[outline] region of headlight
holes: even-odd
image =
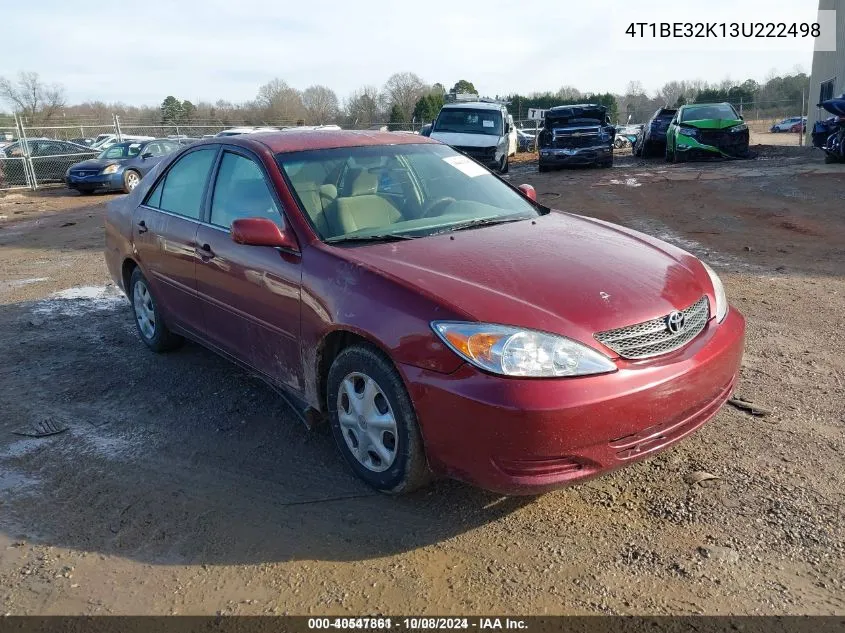
[[[679,133],[686,136],[690,137],[694,137],[698,135],[699,131],[697,128],[680,126]]]
[[[113,174],[119,171],[121,165],[117,164],[113,164],[108,166],[103,169],[101,173],[102,175],[106,175]]]
[[[743,124],[739,124],[732,127],[727,130],[731,133],[735,133],[743,131],[748,129],[746,123],[741,123]]]
[[[715,300],[715,315],[718,322],[722,322],[727,315],[729,306],[723,284],[715,271],[709,266],[703,262],[702,263],[710,278],[713,288]]]
[[[542,332],[495,324],[460,322],[432,322],[432,329],[455,353],[478,368],[505,376],[548,377],[577,376],[610,372],[617,370],[615,364],[603,354],[567,338]]]

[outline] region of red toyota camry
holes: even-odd
[[[650,456],[693,432],[715,414],[733,390],[743,351],[744,319],[728,302],[717,273],[689,253],[636,231],[540,205],[531,186],[514,187],[448,146],[420,136],[372,132],[284,131],[214,139],[192,145],[159,164],[131,194],[110,204],[106,222],[106,259],[111,275],[130,298],[139,336],[154,352],[171,350],[187,337],[240,364],[278,388],[313,419],[328,419],[340,452],[357,475],[378,490],[395,493],[413,490],[438,473],[504,493],[533,493],[575,482]]]

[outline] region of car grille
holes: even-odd
[[[697,140],[702,144],[712,146],[727,154],[734,154],[746,151],[748,148],[748,132],[744,131],[737,133],[731,133],[724,130],[700,130]]]
[[[83,177],[97,174],[99,172],[95,171],[71,171],[71,175],[79,177]]]
[[[454,149],[466,155],[479,161],[493,160],[495,157],[495,147],[480,147],[458,146],[453,146]]]
[[[684,316],[684,325],[678,333],[671,333],[668,327],[668,315],[631,326],[606,331],[595,334],[595,338],[624,358],[635,359],[647,358],[671,352],[680,348],[690,342],[703,330],[710,316],[708,297],[704,296],[694,304],[681,312]]]
[[[571,149],[595,146],[599,144],[599,138],[598,134],[583,134],[578,136],[568,135],[554,135],[552,147],[560,149]]]

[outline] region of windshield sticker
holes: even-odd
[[[472,178],[490,173],[486,169],[477,163],[465,156],[452,156],[441,159],[448,164],[449,164],[471,178]]]
[[[482,123],[483,127],[489,128],[493,128],[495,123],[493,120],[483,120]]]

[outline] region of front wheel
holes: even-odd
[[[499,173],[503,174],[507,173],[509,169],[509,159],[507,154],[505,154],[502,159],[502,163],[499,168]]]
[[[124,179],[123,188],[124,193],[131,193],[137,186],[141,180],[141,175],[137,171],[131,170],[127,170],[124,175]]]
[[[156,300],[153,295],[148,282],[139,268],[135,268],[130,279],[129,288],[129,296],[135,318],[136,328],[141,338],[148,347],[156,352],[165,352],[179,347],[184,341],[181,337],[171,332],[165,324]]]
[[[343,350],[334,361],[329,372],[327,384],[327,402],[332,433],[343,457],[358,477],[378,491],[393,494],[406,493],[425,485],[431,477],[426,461],[422,439],[412,402],[396,369],[382,353],[367,345],[354,345]]]

